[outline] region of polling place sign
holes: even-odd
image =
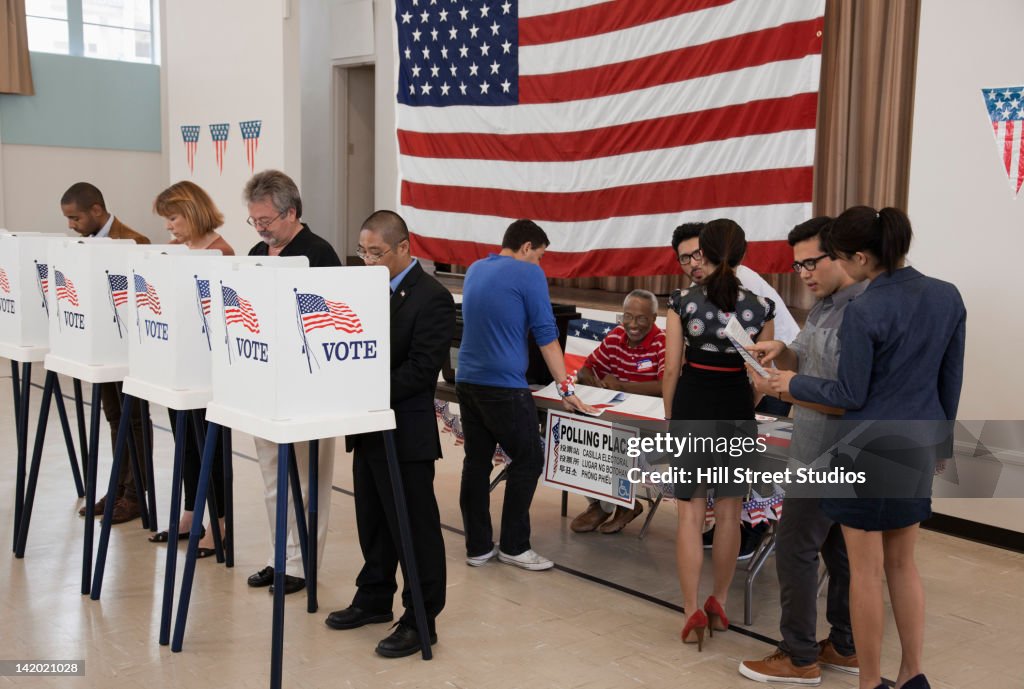
[[[635,499],[635,484],[628,479],[628,471],[636,465],[636,459],[627,455],[629,439],[639,436],[638,429],[598,419],[557,411],[549,411],[545,435],[545,468],[542,480],[544,485],[602,500],[625,507],[632,507]]]

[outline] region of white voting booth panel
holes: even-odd
[[[386,416],[394,427],[390,409],[390,340],[389,273],[385,266],[305,269],[241,266],[219,272],[212,290],[213,374],[213,402],[210,409],[226,409],[245,417],[301,422],[357,416],[387,410]],[[388,425],[364,428],[376,431]],[[335,435],[318,433],[307,438]]]
[[[132,240],[94,239],[72,239],[50,242],[49,247],[51,313],[49,322],[50,352],[53,357],[87,366],[127,366],[129,337],[133,334],[128,316],[130,256],[155,249],[150,245],[137,245]],[[188,248],[166,246],[161,249],[172,252],[185,252]]]
[[[306,257],[224,257],[217,251],[190,251],[186,254],[149,251],[132,256],[128,275],[129,289],[129,380],[132,386],[143,385],[170,390],[208,391],[211,387],[211,355],[214,340],[210,331],[211,306],[211,287],[219,272],[237,265],[259,266],[264,265],[299,268],[309,266]]]
[[[48,244],[65,238],[60,235],[50,235],[35,233],[0,233],[0,343],[20,348],[45,348],[48,344],[48,312],[50,308],[47,286],[49,281]]]

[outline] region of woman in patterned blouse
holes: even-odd
[[[773,339],[775,304],[742,288],[734,270],[747,250],[744,230],[732,220],[722,219],[709,222],[699,235],[699,251],[678,257],[683,266],[692,260],[701,263],[702,282],[671,294],[667,316],[665,370],[662,387],[667,419],[686,421],[685,428],[672,428],[676,435],[735,440],[755,438],[754,397],[741,357],[725,333],[725,326],[734,316],[753,340]],[[702,644],[704,631],[710,623],[712,632],[729,628],[724,609],[740,546],[740,513],[747,485],[726,482],[699,483],[692,479],[676,485],[678,519],[677,542],[677,563],[687,621],[682,633],[682,642]],[[705,520],[707,490],[713,490],[716,530],[712,555],[714,574],[713,592],[702,609],[697,606],[703,551],[701,533]],[[731,472],[730,465],[744,460],[723,452],[688,453],[684,467],[688,471],[721,467]]]

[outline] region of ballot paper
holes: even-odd
[[[753,346],[753,342],[748,334],[740,324],[736,318],[732,315],[727,323],[724,330],[726,335],[741,356],[757,373],[763,377],[768,377],[768,373],[761,365],[752,354],[744,348]]]
[[[580,401],[594,408],[595,412],[589,415],[596,416],[601,415],[605,409],[616,406],[626,400],[629,395],[624,392],[577,384],[575,394]],[[534,392],[534,396],[557,400],[561,399],[557,392],[556,383],[552,382],[547,386]]]

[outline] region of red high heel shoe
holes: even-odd
[[[713,636],[713,631],[727,631],[729,624],[728,619],[722,607],[714,596],[709,596],[704,605],[703,610],[709,620],[710,636]]]
[[[708,624],[708,619],[703,610],[698,609],[690,616],[681,632],[681,639],[683,643],[688,644],[697,643],[698,647],[698,651],[702,651],[702,646],[705,630]],[[695,642],[689,639],[691,632],[697,637]]]

